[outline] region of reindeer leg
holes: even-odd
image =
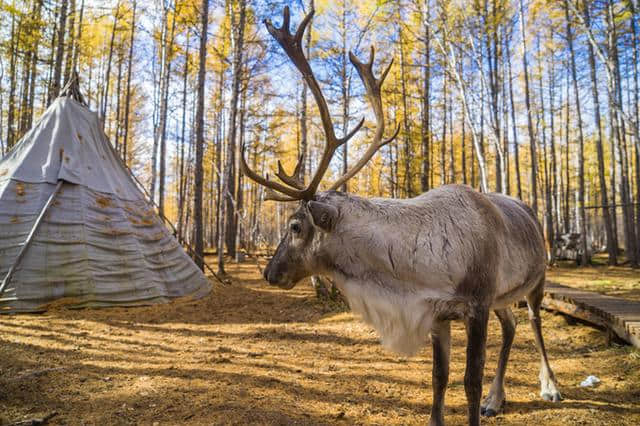
[[[501,324],[503,340],[495,378],[491,386],[489,393],[482,403],[481,408],[481,414],[488,417],[494,416],[503,409],[506,398],[504,388],[504,379],[509,355],[512,343],[515,335],[516,325],[516,321],[510,308],[506,308],[494,311]]]
[[[535,341],[541,357],[541,367],[539,376],[541,384],[541,396],[544,400],[556,402],[562,400],[561,395],[557,389],[555,377],[548,361],[541,328],[540,307],[543,298],[544,276],[539,284],[530,294],[525,297],[528,305],[528,312],[531,325],[534,333]]]
[[[489,309],[485,307],[477,307],[465,321],[467,336],[467,342],[466,367],[464,379],[464,383],[468,406],[468,417],[469,425],[476,426],[480,425],[480,405],[482,394],[482,382],[486,351],[487,330],[488,322]]]
[[[433,351],[433,364],[432,377],[433,399],[429,426],[440,426],[444,425],[444,414],[443,416],[445,394],[448,382],[449,370],[450,340],[450,321],[442,321],[435,324],[431,334]]]

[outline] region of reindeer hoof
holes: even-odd
[[[480,414],[486,417],[492,417],[497,416],[500,412],[504,410],[504,407],[506,400],[503,395],[499,403],[497,402],[498,398],[493,394],[489,394],[484,400],[480,406]]]
[[[481,415],[485,416],[486,417],[493,417],[497,415],[499,413],[493,409],[481,407]]]
[[[563,399],[560,393],[556,391],[556,392],[549,393],[549,392],[542,393],[541,397],[542,395],[543,400],[553,402],[559,402],[563,400]]]
[[[499,414],[500,413],[498,412],[502,410],[496,410],[492,408],[482,407],[481,408],[481,415],[487,417],[493,417]]]

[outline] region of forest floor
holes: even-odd
[[[0,425],[55,414],[50,424],[122,425],[129,424],[167,425],[180,424],[427,424],[431,400],[431,351],[429,347],[413,358],[399,358],[379,345],[376,334],[353,315],[317,301],[309,283],[302,283],[289,292],[270,287],[260,278],[255,264],[230,265],[233,284],[216,287],[210,295],[198,301],[177,301],[167,305],[126,309],[68,310],[59,306],[42,315],[0,316]],[[516,309],[518,327],[506,380],[508,402],[504,414],[482,421],[494,425],[636,425],[640,424],[640,351],[626,346],[606,346],[604,333],[583,324],[568,325],[561,316],[543,312],[543,327],[549,355],[565,400],[558,404],[539,399],[538,371],[539,359],[524,309]],[[450,425],[465,424],[466,402],[463,383],[465,357],[463,325],[454,323],[452,334],[452,366],[446,404],[446,418]],[[549,278],[591,287],[598,279],[617,292],[628,271],[579,269],[563,267],[552,269]],[[500,326],[491,316],[484,392],[493,378],[500,345]],[[579,388],[579,383],[592,373],[603,381],[595,388]],[[628,278],[637,286],[637,275]]]
[[[559,267],[548,268],[547,279],[554,282],[587,290],[594,291],[603,294],[634,300],[640,300],[640,270],[634,269],[628,266],[618,266],[612,267],[605,265],[601,258],[594,258],[595,265],[584,268],[577,267],[574,262],[561,262]]]

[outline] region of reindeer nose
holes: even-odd
[[[275,268],[266,268],[264,272],[264,276],[265,280],[271,284],[276,284],[280,281],[282,277],[282,273],[280,271],[276,271],[272,270]]]

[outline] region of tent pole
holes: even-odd
[[[31,243],[36,232],[44,217],[44,216],[52,204],[55,197],[58,193],[63,183],[63,180],[59,180],[54,190],[42,208],[20,250],[19,254],[0,285],[0,298],[3,294],[6,287],[10,281],[23,257]]]

